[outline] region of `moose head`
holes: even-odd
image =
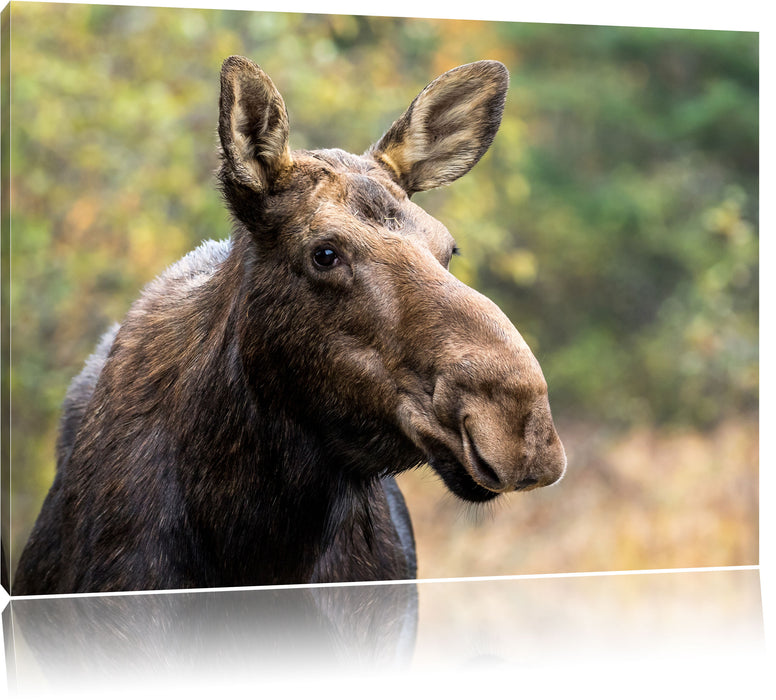
[[[360,156],[337,150],[290,150],[287,107],[271,80],[253,61],[231,56],[222,67],[219,130],[222,150],[219,178],[224,196],[237,222],[234,244],[245,264],[246,312],[240,320],[241,358],[247,378],[261,396],[282,393],[293,402],[297,416],[317,434],[319,440],[341,456],[342,465],[367,475],[393,473],[426,460],[456,495],[468,501],[486,501],[502,493],[545,486],[560,480],[567,460],[552,420],[546,383],[539,364],[516,328],[494,303],[453,276],[447,269],[457,244],[449,231],[410,199],[415,193],[446,185],[468,172],[488,149],[500,125],[508,83],[508,70],[497,61],[481,61],[452,69],[429,84],[378,142]]]

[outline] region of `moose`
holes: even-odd
[[[449,230],[410,200],[415,193],[447,185],[469,171],[489,148],[501,123],[509,77],[506,66],[487,59],[451,69],[429,84],[376,143],[359,156],[340,150],[290,150],[287,109],[275,85],[256,63],[234,55],[222,64],[218,131],[220,146],[219,187],[235,223],[228,241],[206,241],[148,284],[121,323],[107,332],[67,391],[57,444],[57,471],[16,571],[14,595],[411,579],[416,577],[415,542],[408,512],[394,476],[427,462],[456,497],[479,504],[511,491],[524,491],[556,483],[566,470],[566,457],[550,413],[547,385],[539,364],[515,327],[494,303],[453,276],[447,269],[457,246]]]

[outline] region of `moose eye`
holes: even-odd
[[[446,267],[449,268],[450,264],[451,263],[454,256],[460,255],[460,250],[457,245],[454,245],[450,253],[447,263]]]
[[[316,265],[320,268],[330,268],[336,265],[340,261],[336,252],[331,246],[323,246],[316,249],[313,254],[313,259]]]

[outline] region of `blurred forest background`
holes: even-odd
[[[416,527],[421,577],[459,576],[756,564],[758,551],[758,35],[752,33],[26,3],[11,4],[11,107],[12,365],[2,367],[12,391],[12,569],[53,478],[57,423],[66,388],[109,323],[121,319],[143,285],[203,239],[227,237],[231,225],[214,186],[218,77],[222,59],[235,52],[253,58],[270,74],[289,106],[293,148],[341,147],[359,154],[375,141],[426,83],[452,66],[483,58],[501,59],[512,72],[504,122],[491,150],[468,176],[441,190],[418,195],[415,200],[447,225],[464,253],[450,268],[459,278],[494,299],[512,319],[537,355],[548,381],[554,416],[569,457],[568,476],[553,488],[503,498],[486,508],[458,504],[428,468],[401,477]]]

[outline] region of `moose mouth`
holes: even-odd
[[[455,495],[463,500],[476,503],[483,503],[493,499],[500,495],[499,492],[490,490],[477,483],[468,473],[463,465],[453,458],[435,458],[429,459],[429,464],[440,476],[448,489]]]
[[[442,479],[448,489],[455,495],[463,500],[476,503],[482,503],[493,499],[500,495],[499,491],[487,488],[476,481],[470,474],[466,466],[460,462],[446,446],[439,444],[433,455],[429,455],[428,463]],[[493,471],[477,453],[475,459],[479,460],[479,467],[483,470]],[[471,455],[475,451],[472,447]]]

